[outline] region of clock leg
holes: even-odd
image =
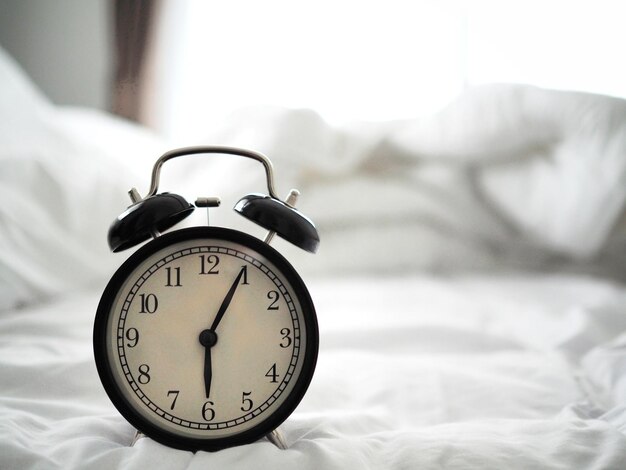
[[[282,450],[288,449],[288,447],[283,433],[277,428],[271,432],[266,435],[266,438],[277,447]]]
[[[141,433],[140,431],[136,431],[132,441],[130,445],[130,447],[133,447],[139,440],[140,439],[145,437],[145,434]]]

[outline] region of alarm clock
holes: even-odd
[[[314,305],[304,282],[290,263],[269,243],[275,234],[309,252],[315,252],[319,244],[319,235],[312,221],[294,207],[297,191],[293,190],[284,202],[275,195],[272,163],[265,155],[249,150],[231,147],[188,147],[167,152],[155,162],[149,194],[142,198],[136,189],[130,189],[132,204],[111,225],[107,237],[112,252],[119,252],[149,240],[121,265],[104,290],[96,312],[93,337],[95,362],[103,387],[120,414],[141,433],[163,444],[179,449],[212,451],[252,442],[268,435],[276,445],[285,444],[276,429],[294,410],[304,396],[314,373],[318,351],[318,328]],[[251,194],[244,197],[234,206],[235,211],[269,231],[264,241],[244,232],[221,227],[199,226],[162,233],[191,214],[195,207],[178,194],[157,192],[161,167],[168,160],[182,155],[223,154],[252,158],[264,166],[269,195]],[[217,197],[204,197],[197,200],[195,206],[212,207],[220,205]]]

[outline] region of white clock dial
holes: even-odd
[[[285,419],[278,412],[286,403],[292,409],[302,396],[303,368],[307,371],[304,389],[310,379],[312,353],[307,354],[307,348],[317,349],[317,344],[307,345],[307,325],[310,321],[301,302],[302,292],[294,287],[291,272],[286,273],[271,259],[247,244],[222,238],[192,238],[183,236],[151,252],[118,276],[115,297],[104,306],[106,319],[103,351],[106,355],[105,366],[110,382],[107,391],[116,395],[114,402],[122,402],[123,408],[132,410],[133,419],[170,435],[198,440],[227,439],[260,426],[265,422]],[[310,300],[307,293],[304,304],[308,307]]]

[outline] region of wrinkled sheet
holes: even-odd
[[[0,315],[0,468],[181,469],[219,468],[334,469],[359,468],[386,469],[415,468],[485,469],[572,468],[615,469],[626,468],[626,289],[612,282],[578,276],[518,275],[504,276],[412,276],[310,279],[309,286],[318,310],[321,342],[318,366],[308,394],[292,416],[281,426],[290,448],[282,452],[266,440],[214,453],[175,451],[144,437],[130,448],[134,432],[109,401],[100,384],[92,358],[91,327],[100,292],[90,291]]]

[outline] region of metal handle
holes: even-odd
[[[211,153],[235,155],[253,159],[262,163],[265,169],[268,191],[269,195],[273,198],[278,199],[274,186],[273,167],[271,162],[268,157],[259,152],[235,147],[219,146],[195,146],[176,149],[167,152],[160,157],[154,164],[150,189],[146,197],[155,196],[158,190],[161,167],[168,160],[182,156],[197,154],[211,154]]]

